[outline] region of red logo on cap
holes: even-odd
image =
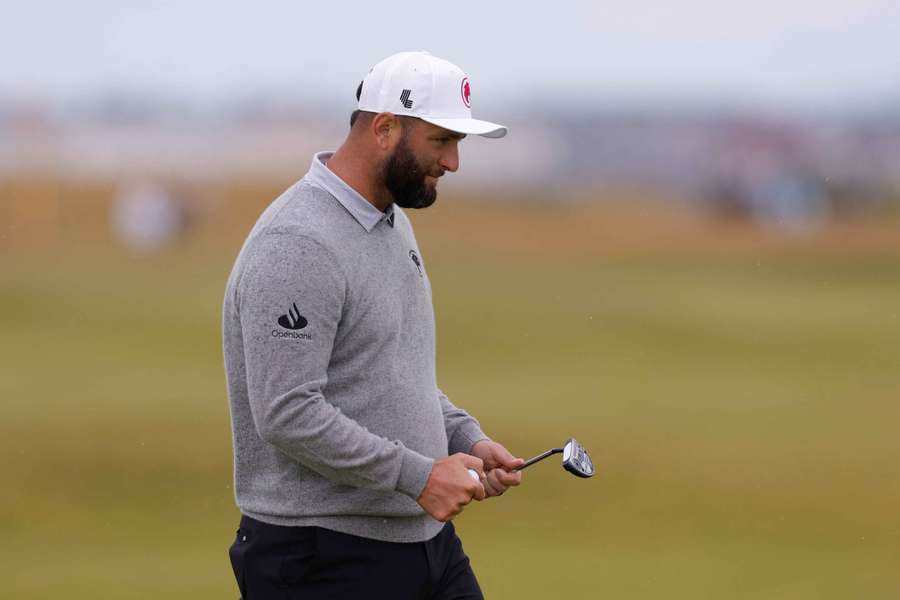
[[[468,77],[462,79],[461,86],[461,93],[462,99],[466,107],[470,107],[470,87]]]

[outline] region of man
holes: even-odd
[[[469,78],[453,64],[423,52],[395,54],[374,66],[360,85],[348,138],[336,152],[315,154],[309,173],[267,207],[250,233],[236,261],[226,289],[223,321],[224,349],[233,431],[236,500],[243,516],[230,556],[240,591],[246,600],[269,598],[482,598],[481,591],[450,521],[472,500],[498,496],[522,480],[515,468],[524,462],[484,435],[477,421],[448,400],[436,384],[434,319],[429,279],[404,208],[424,208],[436,201],[438,177],[458,169],[458,142],[468,134],[502,137],[505,127],[471,118]]]

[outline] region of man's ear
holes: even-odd
[[[383,112],[377,114],[372,120],[371,127],[377,143],[380,148],[386,151],[391,149],[399,139],[402,132],[402,125],[399,118],[391,112]]]

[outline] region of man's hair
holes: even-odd
[[[359,110],[354,110],[351,115],[350,119],[350,123],[351,129],[358,118],[361,111]],[[361,81],[356,91],[356,98],[358,102],[360,100],[363,83],[363,81]]]

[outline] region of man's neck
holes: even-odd
[[[373,166],[366,160],[359,157],[359,153],[350,151],[343,145],[326,161],[326,167],[383,213],[393,203],[393,198],[384,186],[377,183]]]

